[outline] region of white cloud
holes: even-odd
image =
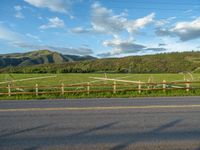
[[[20,19],[24,19],[24,15],[20,12],[17,12],[15,15],[15,17]]]
[[[15,5],[17,6],[14,6],[14,9],[17,11],[21,11],[22,9],[23,8],[19,5]]]
[[[170,18],[157,20],[154,21],[156,26],[161,27],[159,26],[163,26],[170,23],[172,20],[176,19],[176,17],[174,16],[172,17],[168,17]]]
[[[122,31],[126,30],[128,33],[132,33],[138,30],[143,28],[148,24],[152,22],[155,15],[156,14],[152,13],[142,18],[141,18],[134,20],[130,20],[125,17],[127,15],[126,13],[122,13],[118,15],[114,15],[112,10],[106,8],[97,3],[96,3],[92,5],[92,13],[91,11],[92,19],[92,26],[95,31],[110,33],[116,36],[116,35]]]
[[[41,16],[36,17],[41,20],[44,18]]]
[[[94,31],[99,32],[107,33],[111,34],[116,35],[120,32],[123,31],[124,26],[124,22],[127,20],[121,15],[114,15],[112,11],[106,8],[101,6],[99,3],[96,3],[92,5],[91,15],[92,19],[92,27]]]
[[[166,51],[166,48],[158,47],[149,47],[151,48],[146,48],[145,51],[150,51],[157,52],[161,52]]]
[[[77,48],[69,47],[60,47],[48,45],[44,45],[32,44],[32,43],[27,41],[27,37],[34,39],[41,42],[40,38],[39,37],[32,34],[28,33],[25,35],[20,34],[11,30],[10,29],[5,27],[1,24],[0,25],[0,40],[7,43],[12,46],[28,49],[50,49],[48,50],[58,51],[66,54],[77,55],[88,55],[93,54],[93,52],[89,47],[83,46]]]
[[[93,54],[92,50],[90,48],[86,47],[72,48],[74,47],[61,47],[46,45],[39,45],[24,43],[15,43],[15,45],[22,48],[33,49],[47,49],[49,50],[61,52],[65,54],[74,55],[89,55]]]
[[[69,10],[71,6],[72,2],[71,0],[23,0],[28,3],[29,3],[29,4],[39,8],[47,8],[52,11],[62,13],[69,13]]]
[[[168,44],[163,43],[159,43],[158,45],[159,47],[162,46],[166,46]]]
[[[194,20],[189,22],[190,21],[186,22],[181,22],[175,23],[177,24],[173,27],[169,29],[157,29],[156,31],[157,35],[162,36],[175,36],[179,37],[181,41],[186,41],[195,39],[200,38],[200,17],[198,17],[198,18]]]
[[[189,9],[183,12],[186,14],[190,14],[194,11],[191,9]]]
[[[181,42],[180,40],[178,43],[174,37],[163,37],[162,39],[163,43],[167,43],[166,44],[164,47],[169,51],[167,52],[175,52],[173,51],[179,52],[188,51],[195,50],[193,51],[197,50],[197,46],[199,45],[199,42],[193,41],[189,41]]]
[[[56,17],[48,19],[50,21],[48,23],[39,27],[41,29],[56,28],[62,28],[66,25],[65,24],[63,20],[58,18],[59,17]]]
[[[90,32],[97,33],[97,32],[102,33],[113,35],[115,38],[119,37],[119,34],[125,31],[131,34],[143,28],[147,25],[153,22],[153,19],[155,15],[156,14],[152,13],[142,18],[139,18],[135,20],[128,19],[126,16],[127,16],[127,13],[125,12],[120,13],[122,14],[116,15],[115,15],[113,11],[102,6],[98,3],[94,3],[91,8],[91,27],[89,28],[84,29],[83,27],[80,27],[72,29],[71,31],[75,33],[86,33]]]
[[[145,46],[137,44],[136,44],[131,40],[124,40],[118,39],[114,39],[112,40],[107,40],[103,42],[103,45],[107,47],[112,47],[113,49],[110,53],[111,55],[115,55],[123,53],[132,53],[140,51],[144,49],[145,47]]]
[[[27,33],[26,36],[36,40],[39,42],[42,42],[39,37],[29,33]]]
[[[85,29],[82,27],[77,27],[70,30],[72,33],[90,33],[94,31],[91,29]]]
[[[94,3],[91,7],[91,27],[89,28],[78,27],[71,30],[71,32],[76,33],[100,33],[112,35],[115,38],[111,40],[107,40],[102,43],[104,47],[110,47],[113,49],[110,51],[105,53],[101,53],[97,56],[105,57],[119,55],[124,54],[137,53],[143,51],[163,51],[166,49],[159,47],[147,47],[141,44],[138,44],[133,41],[133,35],[146,26],[154,22],[155,13],[150,13],[150,14],[144,17],[136,19],[128,19],[127,15],[129,15],[125,12],[123,12],[119,14],[118,15],[114,14],[113,10],[105,8],[98,3]],[[120,37],[124,32],[128,33],[129,37],[129,38],[124,40],[120,39]]]
[[[13,43],[14,42],[22,42],[23,40],[23,36],[20,34],[13,31],[8,28],[3,26],[3,25],[0,24],[0,40],[2,40]]]
[[[14,6],[14,8],[16,12],[15,17],[20,19],[24,19],[25,18],[21,11],[22,9],[23,8],[19,5],[15,5],[17,6]]]
[[[105,57],[113,56],[117,55],[126,54],[142,52],[152,51],[157,52],[163,51],[167,50],[165,48],[157,47],[148,47],[144,45],[135,43],[132,39],[124,40],[118,38],[114,38],[116,39],[108,40],[104,41],[103,44],[106,47],[110,47],[113,49],[110,52],[104,53],[99,54],[98,56]]]
[[[124,25],[128,32],[131,33],[132,33],[138,30],[143,28],[147,25],[153,22],[153,19],[155,15],[156,14],[152,13],[142,18],[140,18],[136,20],[127,20]]]

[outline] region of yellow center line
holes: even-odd
[[[168,108],[200,108],[200,105],[150,105],[148,106],[119,106],[97,107],[64,107],[48,108],[25,108],[9,109],[0,109],[0,112],[14,112],[31,111],[55,111],[72,110],[111,110],[128,109],[151,109]]]

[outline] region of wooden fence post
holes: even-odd
[[[11,86],[12,85],[8,84],[8,96],[11,96]]]
[[[186,83],[186,91],[189,92],[190,84],[191,83]],[[189,80],[186,81],[189,82]]]
[[[149,91],[150,87],[149,84],[147,82],[147,88]]]
[[[163,80],[163,92],[167,91],[166,90],[166,82],[167,81]]]
[[[64,83],[61,83],[61,94],[64,95]]]
[[[36,96],[38,96],[38,84],[36,84],[35,87]]]
[[[113,92],[115,95],[116,91],[116,81],[114,81],[113,84]]]
[[[90,82],[87,82],[87,94],[90,94]]]
[[[138,92],[141,93],[141,83],[139,79],[138,90]]]

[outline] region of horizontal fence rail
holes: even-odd
[[[10,84],[6,86],[0,86],[0,96],[7,95],[7,96],[16,95],[21,95],[25,94],[36,95],[36,96],[44,94],[59,94],[63,95],[67,93],[84,93],[88,94],[98,92],[111,92],[113,93],[131,91],[138,91],[136,92],[140,93],[143,91],[160,91],[158,90],[165,92],[168,90],[184,90],[187,92],[191,90],[200,89],[200,81],[190,82],[189,81],[183,82],[166,82],[166,81],[154,83],[146,83],[142,82],[134,83],[117,83],[115,80],[113,83],[99,84],[92,84],[89,82],[86,84],[66,84],[62,83],[61,85],[51,86],[39,86],[41,85],[37,84],[34,86],[14,86]]]

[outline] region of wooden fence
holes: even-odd
[[[184,82],[166,82],[164,79],[163,82],[157,83],[144,83],[139,81],[138,83],[122,83],[117,83],[115,80],[113,83],[107,84],[92,84],[88,82],[87,84],[66,84],[62,83],[61,85],[53,86],[39,86],[39,83],[34,86],[15,86],[8,84],[8,86],[1,86],[0,89],[0,96],[9,95],[7,96],[25,94],[35,95],[37,96],[43,94],[61,94],[63,95],[67,93],[86,93],[88,94],[98,92],[110,92],[115,93],[123,91],[138,91],[136,92],[140,93],[143,91],[151,91],[160,90],[164,92],[168,90],[184,90],[187,92],[191,90],[200,89],[200,81],[194,82],[188,82],[190,81]]]

